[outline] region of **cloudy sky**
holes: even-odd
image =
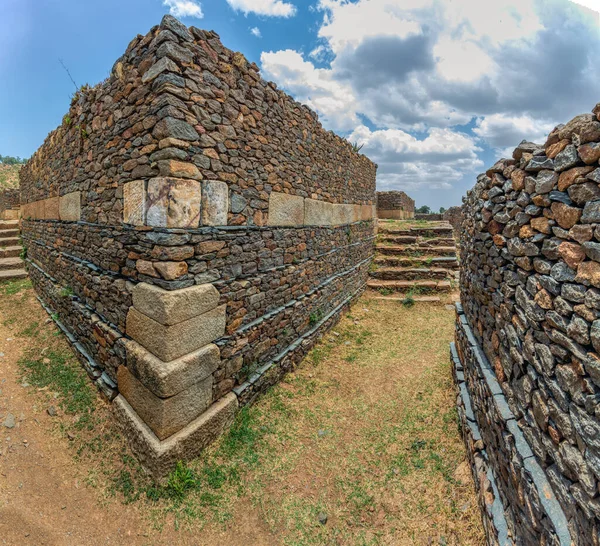
[[[465,191],[474,184],[475,176],[499,156],[507,153],[523,139],[542,141],[549,130],[577,114],[589,111],[600,99],[598,60],[600,53],[599,1],[589,0],[479,0],[86,0],[0,0],[2,12],[0,19],[0,154],[28,156],[41,144],[46,134],[59,124],[74,88],[59,59],[67,66],[77,84],[94,83],[104,79],[135,33],[145,34],[167,12],[189,24],[217,31],[228,48],[241,51],[261,67],[263,75],[318,112],[325,127],[363,145],[362,152],[379,164],[378,189],[403,189],[418,202],[436,208],[459,204]]]

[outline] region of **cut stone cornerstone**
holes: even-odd
[[[323,129],[314,113],[259,77],[258,67],[222,45],[216,33],[185,26],[169,15],[157,27],[133,40],[104,83],[78,91],[61,126],[51,133],[21,172],[22,235],[26,245],[28,270],[39,298],[72,343],[86,371],[110,401],[136,456],[157,479],[165,475],[178,460],[194,457],[233,421],[236,411],[297,366],[318,339],[364,289],[373,247],[376,166],[346,141]]]

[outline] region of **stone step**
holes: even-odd
[[[445,225],[443,226],[419,227],[414,227],[410,229],[411,234],[423,237],[450,236],[454,235],[451,225]]]
[[[0,238],[0,247],[6,247],[14,245],[18,245],[20,241],[18,237],[7,237],[3,238]]]
[[[18,229],[19,225],[19,221],[17,220],[0,220],[0,230],[5,229]]]
[[[20,257],[8,257],[4,258],[0,258],[0,271],[5,270],[18,269],[23,267],[23,263]]]
[[[441,297],[437,296],[412,296],[412,300],[416,303],[438,303],[442,301]],[[381,300],[404,303],[406,299],[406,295],[400,296],[376,296],[372,299]]]
[[[387,290],[397,292],[401,292],[417,294],[421,295],[425,293],[448,292],[452,290],[452,283],[447,280],[420,280],[416,281],[402,280],[382,280],[370,279],[366,282],[368,287],[377,290]]]
[[[390,267],[376,269],[370,272],[370,277],[375,279],[386,280],[415,280],[454,279],[455,277],[455,272],[444,268],[412,268]]]
[[[0,271],[0,281],[11,280],[26,278],[27,274],[26,270],[22,269],[12,269],[10,270],[4,270]]]
[[[383,241],[392,243],[397,244],[417,244],[417,236],[397,235],[389,235],[383,234],[378,237],[378,240],[383,242]]]
[[[386,267],[427,267],[436,266],[454,270],[458,269],[459,263],[456,257],[429,257],[427,258],[413,257],[379,256],[374,259],[374,263],[378,266]]]
[[[7,246],[9,247],[0,248],[0,258],[15,257],[21,256],[20,255],[22,251],[22,247],[20,246]]]
[[[454,238],[450,237],[451,238],[436,238],[420,240],[417,244],[421,247],[427,247],[450,246],[455,246],[455,242]]]
[[[378,253],[388,256],[407,256],[418,257],[424,259],[430,256],[447,256],[456,257],[456,247],[444,247],[440,246],[432,247],[423,247],[423,248],[412,246],[388,245],[377,244],[375,248]]]
[[[9,228],[11,229],[0,229],[0,238],[14,237],[18,237],[19,235],[19,229]]]

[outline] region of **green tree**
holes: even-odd
[[[447,209],[443,208],[445,207],[440,207],[439,212],[440,214],[444,214],[445,213]]]
[[[430,214],[431,212],[431,210],[429,206],[425,205],[420,207],[416,210],[417,213],[422,214]]]
[[[22,164],[26,163],[27,160],[19,157],[5,156],[0,155],[0,162],[1,164],[10,165]]]

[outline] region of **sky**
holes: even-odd
[[[403,190],[416,200],[417,206],[428,205],[433,209],[461,204],[461,197],[474,185],[477,174],[511,151],[523,139],[543,143],[549,130],[577,115],[588,112],[600,101],[598,62],[600,55],[599,0],[392,0],[0,0],[0,154],[28,157],[42,144],[47,134],[59,125],[75,89],[65,66],[78,86],[104,80],[135,34],[144,34],[168,12],[187,24],[217,31],[226,47],[241,52],[260,67],[263,76],[318,112],[323,126],[362,146],[362,152],[378,164],[378,190]]]

